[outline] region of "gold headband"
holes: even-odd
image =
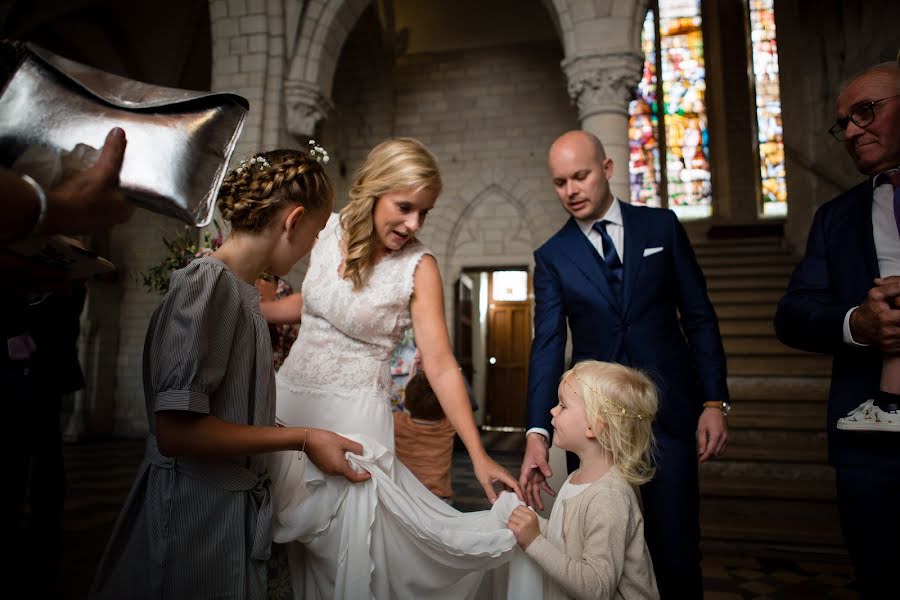
[[[611,406],[613,410],[601,406],[598,410],[602,413],[613,416],[617,416],[625,418],[635,418],[639,420],[650,419],[652,418],[648,415],[638,412],[631,413],[624,407],[611,400],[578,376],[577,372],[573,371],[571,373],[576,380],[596,395],[597,395],[602,402]],[[562,380],[572,391],[575,395],[580,397],[579,393],[572,385],[568,383],[568,378]]]

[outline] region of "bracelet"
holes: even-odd
[[[26,174],[20,174],[21,178],[30,185],[37,195],[39,202],[39,212],[36,220],[29,233],[24,237],[31,237],[37,233],[46,219],[48,206],[46,194],[40,184],[36,182],[33,178]]]
[[[305,453],[305,449],[307,444],[308,434],[308,428],[304,428],[304,439],[302,447],[300,450],[301,454]]]

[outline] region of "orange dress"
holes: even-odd
[[[452,454],[455,431],[446,417],[438,421],[413,420],[409,414],[403,411],[393,412],[395,440],[395,455],[432,493],[439,497],[448,499],[452,496],[451,477]]]

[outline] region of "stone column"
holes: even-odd
[[[308,82],[297,82],[287,81],[285,85],[284,93],[286,112],[286,125],[288,130],[301,144],[305,144],[307,140],[314,138],[316,124],[327,116],[334,107],[333,102],[321,92],[318,85]]]
[[[628,105],[640,80],[643,58],[640,54],[625,52],[584,54],[563,60],[562,65],[568,81],[568,92],[573,103],[578,107],[582,130],[591,132],[602,141],[608,157],[613,160],[614,168],[611,189],[616,196],[625,201],[630,201],[628,166],[629,155],[628,136]]]

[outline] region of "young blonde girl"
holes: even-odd
[[[519,544],[544,572],[544,598],[659,598],[656,581],[643,530],[643,519],[634,487],[651,480],[654,472],[650,459],[653,442],[651,423],[657,411],[657,394],[654,384],[639,371],[613,363],[584,361],[565,373],[558,388],[559,404],[552,409],[555,445],[579,455],[580,468],[572,473],[560,489],[548,520],[543,519],[528,507],[520,506],[512,512],[508,524]]]
[[[271,505],[265,452],[302,450],[322,471],[360,482],[370,476],[354,472],[344,458],[345,452],[361,453],[361,446],[331,432],[303,427],[275,427],[275,385],[269,331],[260,311],[255,281],[263,271],[283,276],[312,246],[332,208],[332,187],[315,156],[290,150],[263,153],[227,175],[217,201],[223,218],[231,223],[232,234],[212,256],[197,259],[172,275],[170,290],[150,321],[144,349],[144,389],[149,428],[145,456],[100,565],[91,595],[100,598],[266,598],[267,566],[271,542]]]

